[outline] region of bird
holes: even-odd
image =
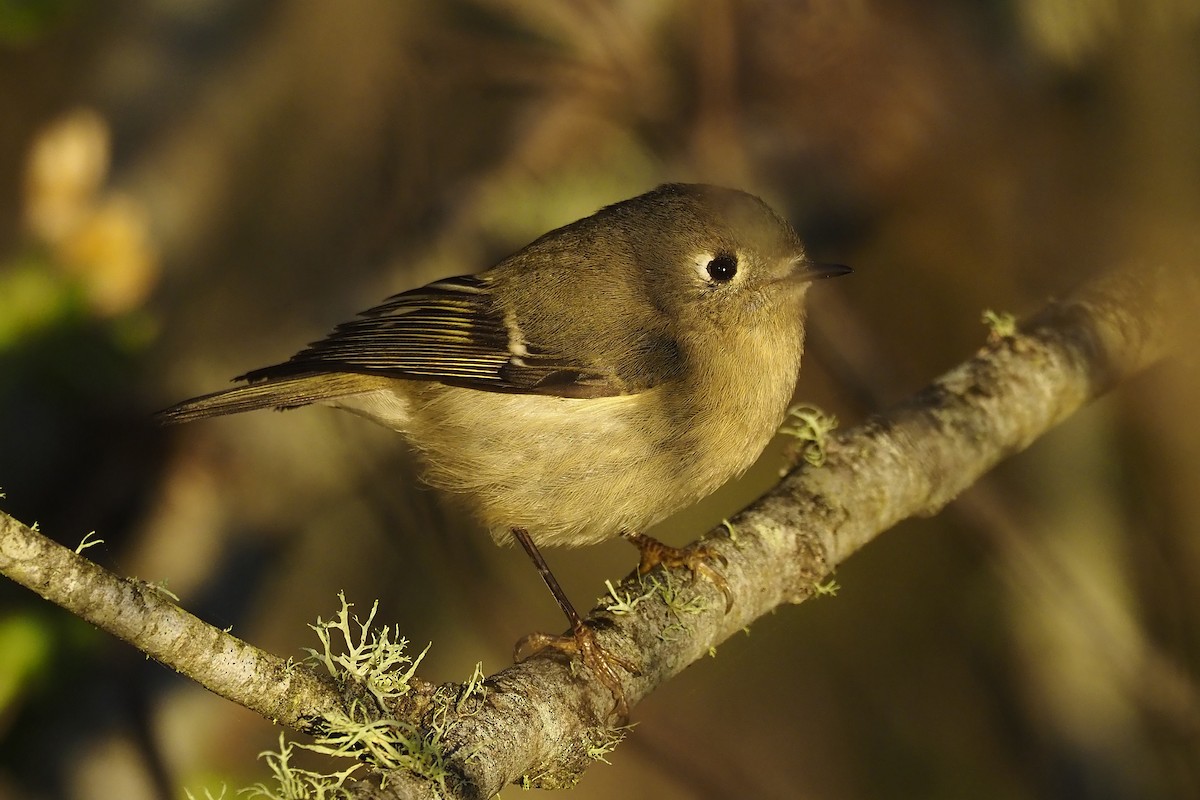
[[[636,667],[603,651],[555,579],[538,548],[545,546],[583,546],[622,536],[640,548],[639,575],[659,564],[683,566],[712,578],[726,594],[727,611],[733,599],[718,571],[708,566],[708,547],[672,548],[644,534],[646,528],[708,495],[755,462],[782,423],[795,389],[803,351],[806,293],[812,281],[847,274],[849,267],[811,261],[796,230],[764,201],[744,191],[703,184],[670,183],[614,204],[544,235],[481,273],[448,277],[385,299],[283,361],[235,377],[241,385],[186,400],[158,413],[161,422],[178,423],[261,409],[331,406],[357,414],[402,434],[417,454],[424,483],[458,497],[498,544],[521,543],[568,620],[570,635],[530,637],[535,652],[548,647],[578,654],[613,694],[621,715],[628,716],[617,667],[636,672]]]

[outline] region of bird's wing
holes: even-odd
[[[338,325],[328,337],[310,345],[286,362],[252,371],[239,377],[252,382],[308,374],[347,372],[432,381],[489,391],[544,394],[571,397],[599,397],[630,393],[648,387],[630,384],[608,365],[580,363],[540,343],[526,340],[516,319],[508,319],[495,301],[486,279],[476,276],[462,276],[442,280],[394,296],[351,321]]]

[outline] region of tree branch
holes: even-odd
[[[795,467],[776,488],[730,521],[731,536],[710,535],[709,544],[729,561],[721,570],[737,602],[727,615],[721,593],[708,581],[660,576],[649,590],[628,579],[616,592],[638,600],[629,614],[596,609],[590,618],[606,651],[640,665],[639,675],[625,675],[624,690],[631,706],[723,641],[782,603],[797,603],[811,596],[836,566],[877,535],[908,516],[933,514],[1004,457],[1019,451],[1084,404],[1161,358],[1179,337],[1172,331],[1200,301],[1200,275],[1156,266],[1109,274],[1067,301],[1051,305],[1010,335],[996,335],[978,354],[897,407],[831,439],[823,467]],[[0,570],[225,696],[296,729],[310,728],[340,704],[335,688],[306,671],[288,668],[280,661],[196,620],[141,585],[116,579],[62,547],[42,544],[29,529],[6,517],[0,523]],[[597,682],[573,676],[569,665],[548,657],[519,663],[487,679],[487,697],[465,709],[445,702],[458,688],[420,686],[388,712],[436,736],[449,775],[448,796],[486,799],[517,778],[547,788],[572,784],[591,760],[591,753],[611,742],[612,695]],[[360,786],[361,797],[419,797],[422,784],[409,776],[384,788]]]
[[[303,666],[278,658],[206,623],[178,607],[163,590],[139,580],[121,578],[0,511],[0,572],[86,621],[126,642],[212,691],[295,730],[308,730],[344,702],[332,681]]]

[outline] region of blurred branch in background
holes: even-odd
[[[978,355],[899,406],[827,442],[823,464],[795,469],[777,488],[728,523],[729,537],[708,540],[727,561],[722,569],[736,604],[724,613],[713,586],[702,583],[701,601],[680,599],[677,589],[649,588],[633,576],[610,593],[613,602],[592,612],[604,649],[639,665],[639,674],[626,676],[625,696],[633,705],[767,612],[818,595],[823,582],[854,552],[907,516],[934,514],[1004,457],[1022,449],[1084,404],[1190,342],[1196,326],[1192,311],[1200,299],[1200,271],[1146,263],[1100,279],[1067,301],[1054,304],[1018,329],[994,315],[991,342]],[[615,742],[621,735],[606,730],[612,699],[603,684],[581,682],[568,666],[542,657],[518,664],[479,683],[480,698],[468,707],[435,702],[446,688],[420,682],[393,697],[376,692],[377,712],[402,736],[391,746],[411,758],[412,738],[436,748],[436,771],[392,777],[392,793],[416,779],[437,779],[423,791],[459,798],[488,798],[514,781],[547,789],[574,785],[605,737]],[[0,520],[0,571],[224,696],[296,730],[327,733],[339,712],[347,718],[364,713],[358,706],[340,707],[337,689],[305,669],[258,651],[184,613],[142,584],[122,581],[4,515]],[[1160,680],[1159,692],[1184,705],[1175,719],[1192,721],[1200,712],[1200,691],[1182,672],[1142,648],[1127,669],[1133,675],[1150,668]],[[382,768],[357,739],[344,753]],[[370,687],[347,679],[352,692],[364,697]],[[458,685],[449,694],[460,698],[473,690]]]

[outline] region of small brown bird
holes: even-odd
[[[577,650],[625,709],[613,657],[603,653],[551,574],[536,545],[584,545],[623,535],[642,549],[641,572],[660,562],[703,570],[705,551],[672,549],[642,534],[643,529],[704,497],[751,465],[777,431],[793,393],[803,349],[805,292],[811,280],[846,274],[849,268],[810,262],[795,231],[760,199],[741,191],[697,184],[668,184],[553,230],[481,274],[449,278],[392,297],[281,363],[240,375],[246,385],[188,400],[159,413],[161,420],[179,422],[260,409],[322,404],[350,410],[404,434],[421,458],[427,483],[461,496],[498,543],[521,542],[570,621],[573,636],[540,643]]]

